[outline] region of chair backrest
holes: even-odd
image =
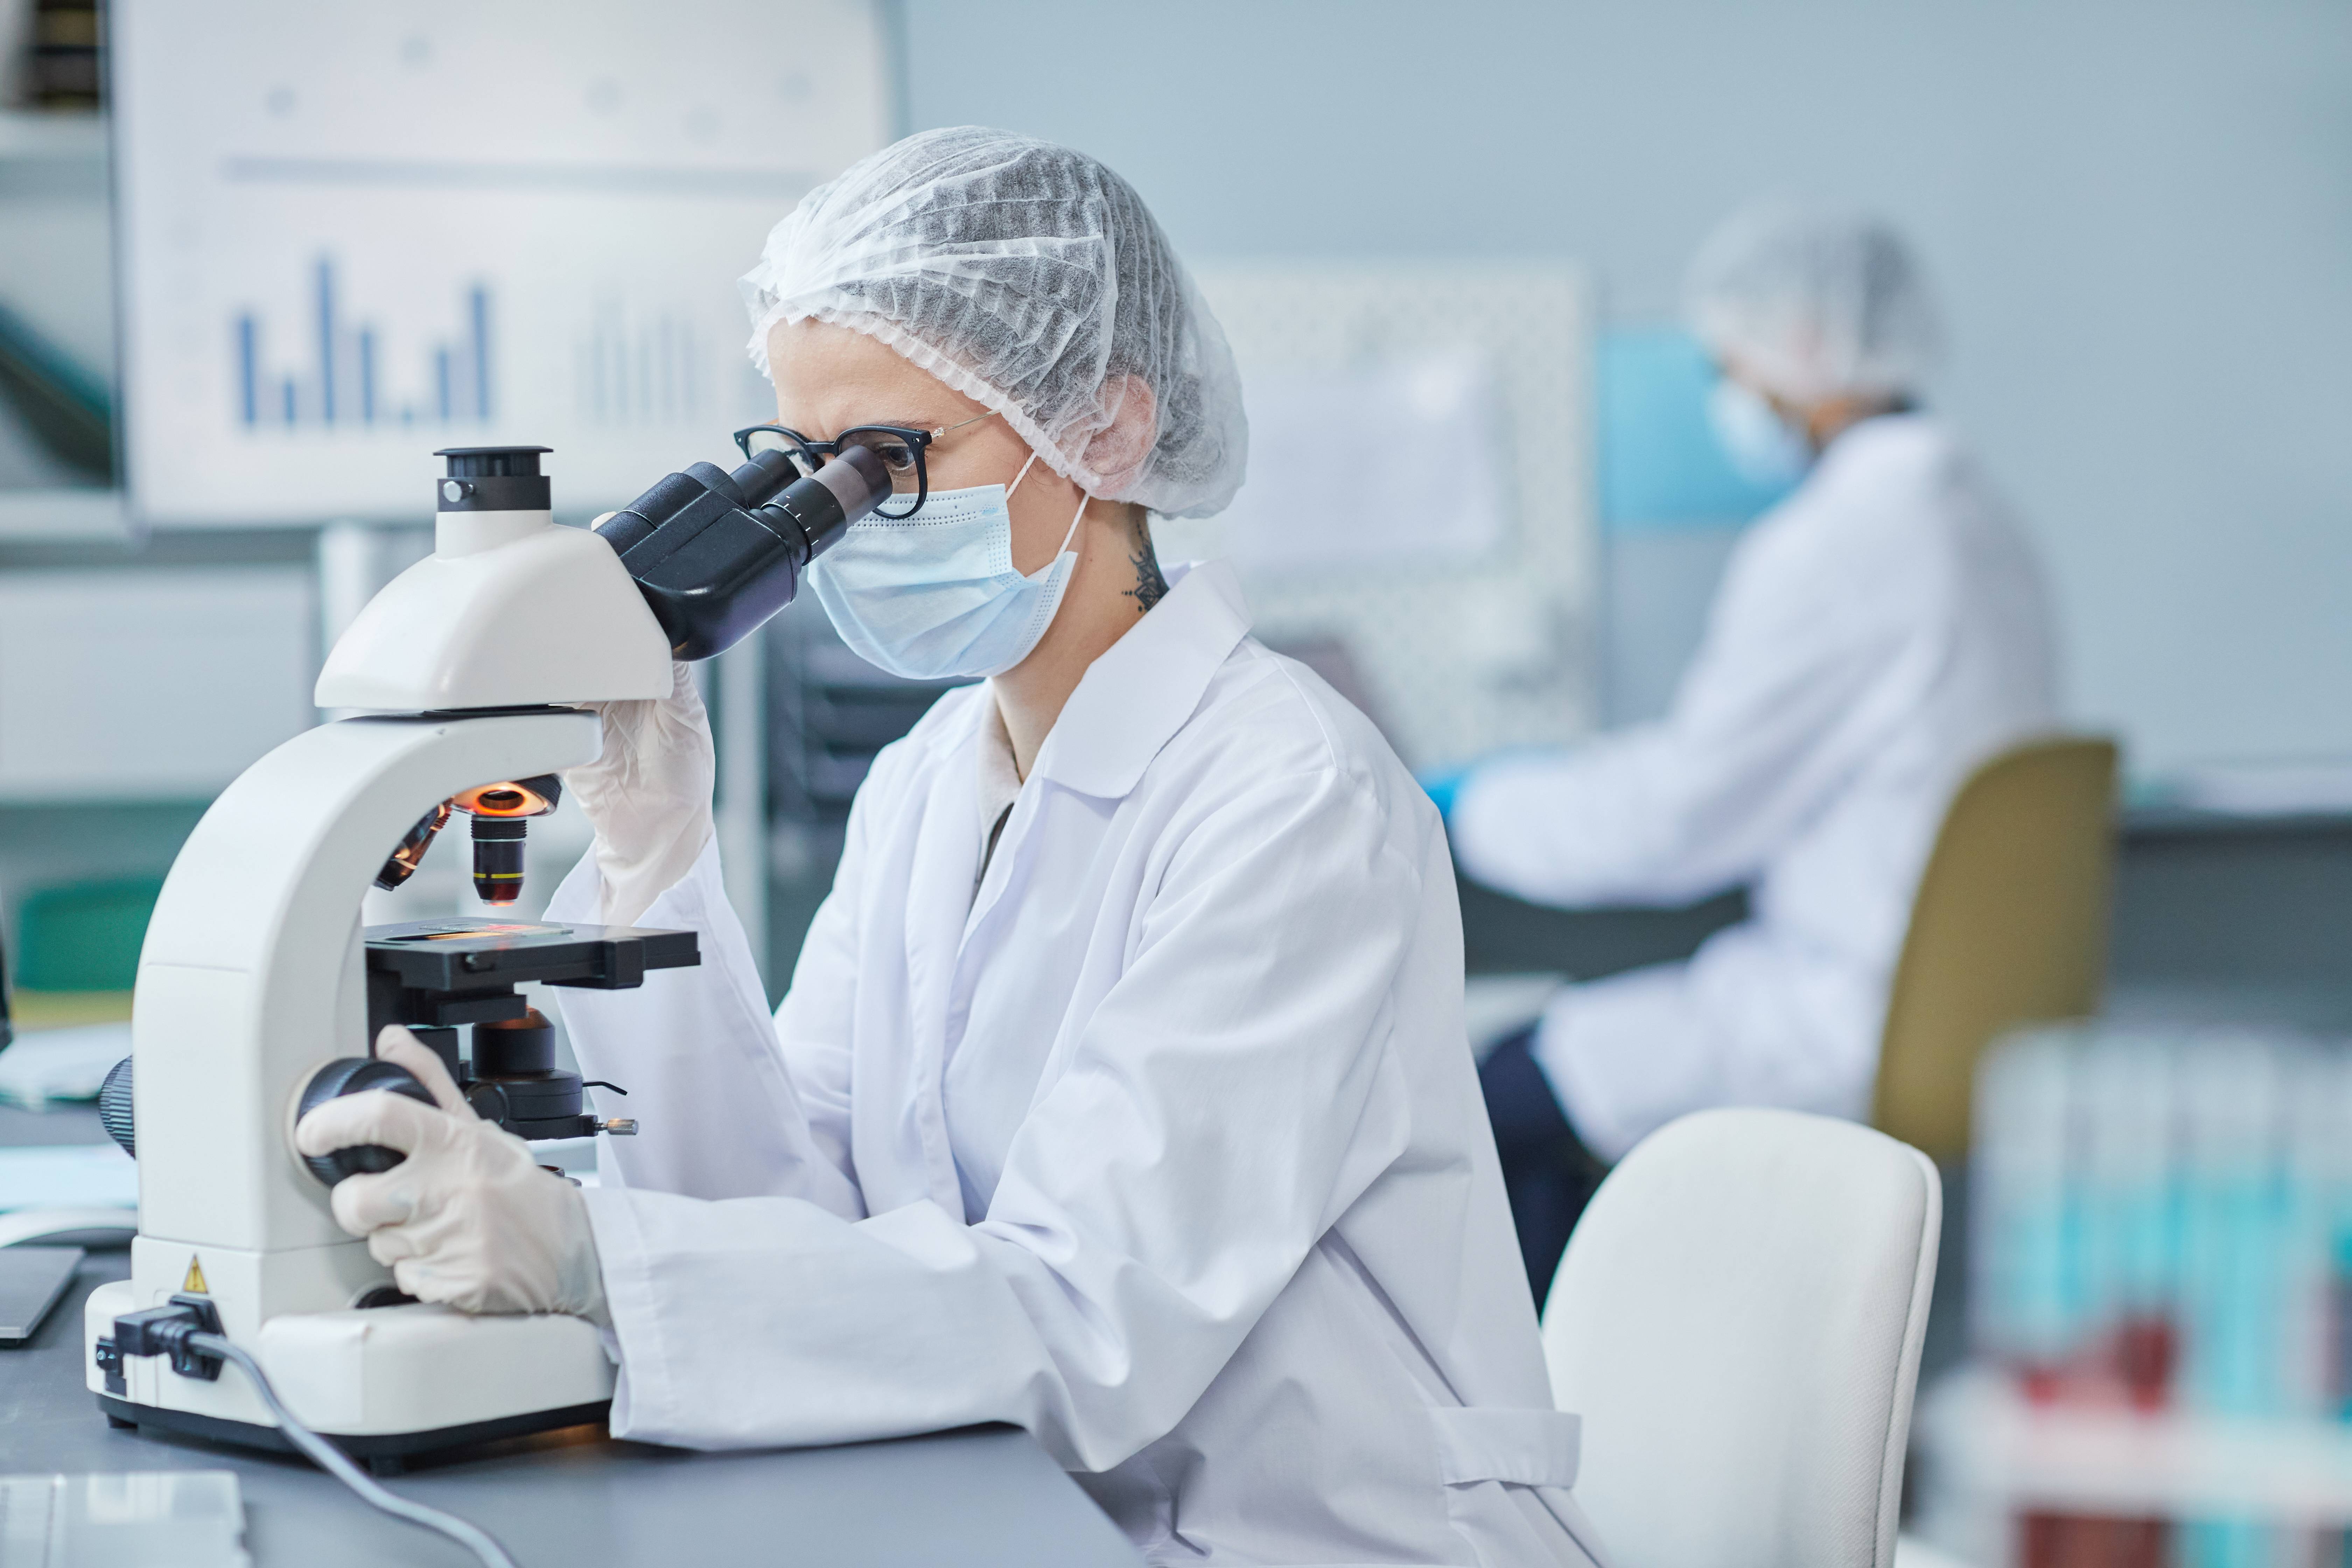
[[[1974,1067],[1990,1042],[2020,1024],[2087,1016],[2098,1008],[2106,956],[2117,748],[2104,738],[2061,737],[2026,744],[1985,763],[1960,788],[1950,805],[1921,880],[1892,988],[1874,1099],[1873,1125],[1940,1160],[1957,1160],[1968,1148]]]
[[[1557,1407],[1583,1417],[1577,1493],[1617,1568],[1887,1568],[1893,1560],[1904,1452],[1937,1247],[1941,1194],[1935,1166],[1917,1152],[1851,1122],[1779,1110],[1706,1110],[1675,1121],[1642,1142],[1605,1179],[1575,1231],[1548,1297],[1542,1332]]]

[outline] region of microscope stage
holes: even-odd
[[[590,988],[624,988],[638,984],[647,970],[697,965],[698,942],[695,931],[468,919],[451,919],[366,928],[366,968],[394,977],[403,989],[441,994],[475,992],[530,982]]]

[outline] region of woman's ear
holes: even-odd
[[[1087,467],[1102,477],[1102,489],[1107,494],[1125,489],[1141,471],[1157,440],[1157,400],[1150,385],[1141,376],[1124,373],[1109,377],[1103,387],[1102,403],[1110,415],[1110,424],[1089,439],[1083,458]]]

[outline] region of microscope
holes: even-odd
[[[169,871],[142,950],[133,1000],[132,1054],[110,1078],[101,1108],[110,1131],[138,1160],[141,1204],[130,1279],[94,1290],[85,1310],[86,1381],[110,1423],[263,1447],[289,1447],[263,1396],[186,1341],[216,1334],[251,1352],[296,1423],[386,1468],[420,1450],[602,1419],[614,1376],[595,1327],[568,1315],[477,1316],[413,1300],[332,1217],[328,1196],[336,1181],[397,1163],[397,1152],[364,1145],[307,1160],[291,1142],[299,1117],[332,1096],[378,1089],[430,1099],[413,1075],[372,1053],[380,1028],[405,1024],[442,1057],[477,1112],[529,1139],[635,1131],[584,1110],[583,1083],[556,1065],[551,1029],[516,986],[635,987],[698,960],[694,932],[468,918],[362,929],[362,893],[405,879],[456,815],[471,817],[476,891],[494,910],[520,894],[528,823],[560,799],[562,772],[599,756],[601,722],[587,703],[667,696],[673,658],[706,658],[738,641],[793,598],[808,563],[893,490],[881,459],[857,447],[803,475],[784,453],[762,453],[732,473],[701,463],[670,475],[594,531],[555,525],[539,447],[449,448],[437,490],[435,551],[377,594],[330,651],[315,690],[320,707],[354,712],[295,737],[253,764],[208,809]]]

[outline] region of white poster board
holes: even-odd
[[[1505,477],[1498,462],[1506,444],[1496,374],[1488,356],[1465,349],[1397,356],[1344,368],[1258,367],[1245,383],[1252,451],[1264,457],[1222,519],[1226,547],[1249,570],[1290,576],[1426,562],[1434,553],[1460,562],[1484,562],[1506,540]]]
[[[802,194],[887,139],[885,47],[872,6],[856,0],[699,0],[659,6],[607,0],[403,0],[362,7],[294,0],[116,0],[110,14],[121,258],[127,479],[136,510],[155,524],[229,526],[429,514],[436,447],[517,443],[551,446],[557,510],[580,514],[620,504],[686,461],[731,456],[728,430],[772,414],[768,393],[743,354],[749,324],[734,282]]]
[[[1591,454],[1589,311],[1581,274],[1558,267],[1486,265],[1203,267],[1198,279],[1236,353],[1250,420],[1249,480],[1226,513],[1202,522],[1155,522],[1162,560],[1225,555],[1239,569],[1261,639],[1306,658],[1367,710],[1411,766],[1444,767],[1506,746],[1564,742],[1588,731],[1596,721],[1592,607],[1596,574]]]

